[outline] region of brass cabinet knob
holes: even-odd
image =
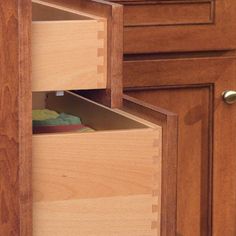
[[[222,94],[223,98],[223,100],[226,101],[224,102],[228,104],[232,104],[236,103],[236,91],[229,90],[227,91],[226,91]]]

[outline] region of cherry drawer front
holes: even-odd
[[[231,30],[234,24],[236,17],[234,13],[236,9],[236,2],[233,0],[224,0],[220,1],[210,0],[206,0],[166,1],[145,1],[115,1],[124,4],[124,50],[126,54],[135,53],[149,53],[168,52],[191,51],[222,50],[235,48],[235,41],[236,33]]]
[[[161,3],[135,4],[130,3],[130,4],[125,5],[124,12],[124,27],[141,26],[150,26],[171,25],[194,24],[206,23],[205,24],[213,22],[212,7],[213,7],[212,2],[208,1],[209,2],[195,3],[197,2],[182,3],[170,2],[165,4]]]
[[[232,65],[234,56],[232,56],[225,54],[225,57],[218,56],[223,53],[216,53],[215,56],[211,56],[199,57],[195,56],[189,57],[184,56],[180,58],[152,58],[148,57],[148,58],[137,56],[131,58],[133,59],[125,59],[123,66],[124,74],[123,83],[125,88],[143,87],[170,86],[174,85],[199,84],[209,84],[213,80],[221,76],[223,71],[227,71],[227,68]]]

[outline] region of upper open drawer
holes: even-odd
[[[106,88],[107,82],[107,19],[67,8],[53,4],[43,2],[43,1],[33,0],[32,5],[32,76],[33,80],[32,91],[39,91],[67,90],[75,89],[99,89]]]

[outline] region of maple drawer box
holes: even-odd
[[[32,1],[32,16],[33,20],[32,25],[32,76],[33,80],[32,91],[39,91],[68,90],[77,89],[99,89],[106,88],[107,80],[107,19],[91,15],[85,13],[40,1]]]
[[[149,122],[118,109],[110,109],[67,91],[64,96],[58,97],[51,93],[46,97],[46,107],[59,112],[64,112],[78,116],[89,126],[97,131],[82,134],[77,132],[33,135],[33,190],[34,202],[33,211],[34,215],[33,222],[34,236],[47,236],[51,235],[68,236],[78,235],[85,236],[95,235],[102,236],[159,235],[160,231],[161,197],[161,159],[162,132],[160,127]],[[45,105],[39,104],[34,104],[34,108],[41,108]]]

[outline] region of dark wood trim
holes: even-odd
[[[20,0],[18,9],[19,17],[18,26],[19,24],[19,81],[19,99],[18,97],[19,110],[19,170],[20,208],[20,235],[25,236],[29,236],[33,234],[32,215],[32,114],[32,103],[31,80],[31,29],[32,13],[31,0]]]

